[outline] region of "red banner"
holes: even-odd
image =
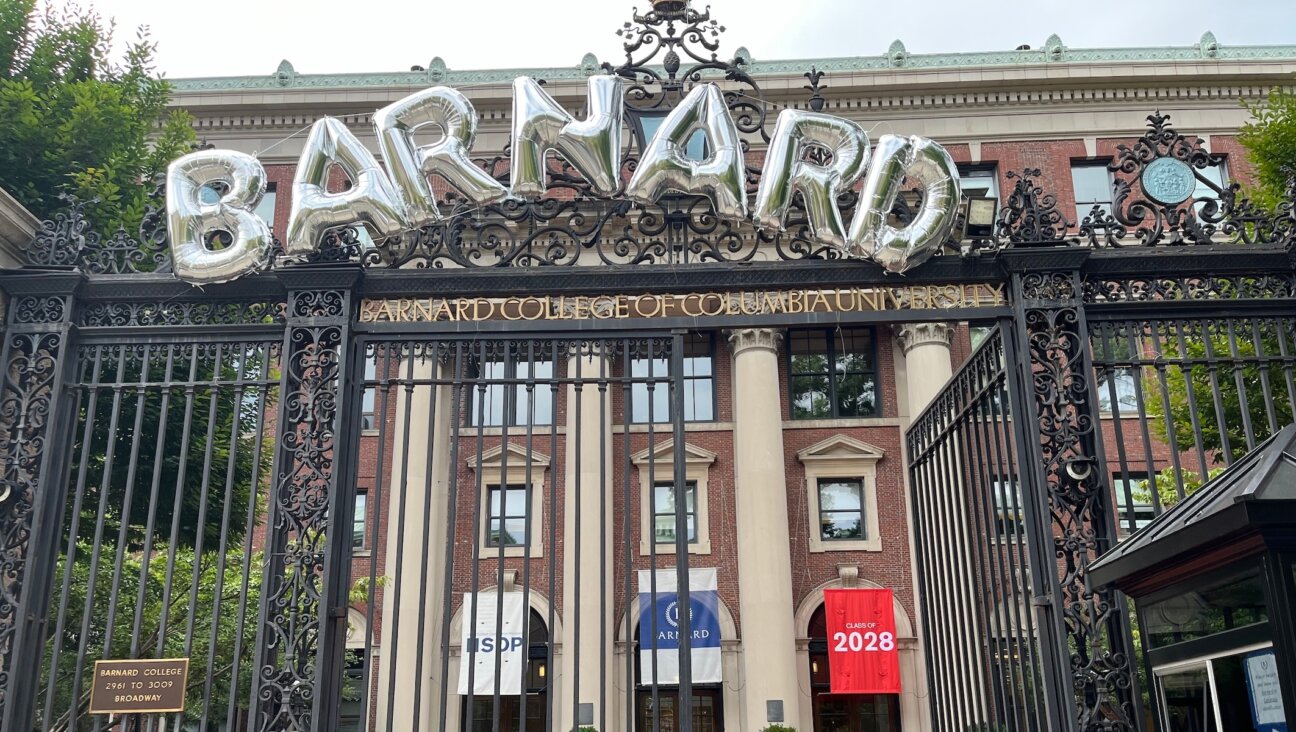
[[[830,674],[830,691],[835,694],[865,694],[900,693],[901,687],[892,589],[828,589],[824,591]]]

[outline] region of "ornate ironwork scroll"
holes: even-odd
[[[343,433],[341,404],[348,380],[343,359],[348,350],[353,303],[350,287],[359,274],[350,267],[339,271],[303,270],[293,279],[312,286],[298,289],[290,282],[281,379],[281,401],[276,437],[276,466],[270,500],[266,568],[262,595],[252,704],[255,711],[254,730],[312,730],[332,727],[321,722],[337,714],[336,683],[332,672],[340,669],[341,640],[345,637],[345,590],[337,596],[350,571],[337,548],[346,545],[346,533],[329,527],[338,521],[349,522],[351,512],[338,502],[338,463],[351,459],[337,437]]]
[[[1058,574],[1053,594],[1070,648],[1078,730],[1138,730],[1135,679],[1127,612],[1114,590],[1096,591],[1089,585],[1088,566],[1117,541],[1110,510],[1110,494],[1102,450],[1099,415],[1090,359],[1079,268],[1088,251],[1052,252],[1049,261],[1029,261],[1026,253],[1008,258],[1018,337],[1025,352],[1022,365],[1028,377],[1025,423],[1038,425],[1038,442],[1029,446],[1036,453],[1037,477],[1046,491],[1052,525],[1044,534],[1052,536]]]
[[[1039,181],[1042,172],[1038,169],[1027,168],[1020,172],[1009,171],[1005,177],[1015,181],[1013,189],[1005,201],[994,230],[996,240],[1000,245],[1025,246],[1052,246],[1064,243],[1068,229],[1072,224],[1057,210],[1057,200],[1054,194],[1045,192]]]
[[[40,285],[41,294],[19,294],[9,303],[9,323],[0,353],[0,455],[3,459],[0,475],[0,729],[19,729],[30,717],[37,682],[36,674],[18,670],[19,659],[39,659],[56,555],[54,544],[60,524],[59,510],[63,486],[55,472],[64,449],[65,433],[60,430],[63,374],[69,355],[70,321],[77,275],[65,275]]]

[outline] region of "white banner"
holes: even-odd
[[[649,684],[654,677],[654,648],[657,684],[678,685],[680,674],[679,667],[680,617],[676,569],[656,570],[656,603],[652,598],[652,573],[640,569],[638,576],[640,604],[640,667],[642,683]],[[722,667],[717,570],[713,568],[689,569],[691,652],[691,683],[721,683]]]
[[[526,660],[526,650],[522,647],[524,623],[526,615],[523,595],[519,592],[503,593],[502,615],[497,616],[500,598],[494,591],[477,595],[476,623],[473,625],[474,595],[467,592],[464,597],[458,694],[469,695],[469,658],[473,664],[473,695],[493,695],[495,691],[497,659],[499,663],[499,694],[517,696],[522,694],[522,681]]]

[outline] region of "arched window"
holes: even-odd
[[[635,716],[635,729],[640,731],[673,732],[678,729],[677,714],[679,696],[677,685],[659,684],[657,688],[656,711],[655,716],[651,678],[644,679],[638,657],[640,633],[636,626],[633,645],[636,689]],[[694,732],[721,732],[723,728],[723,692],[721,684],[695,684],[693,688],[692,717],[692,728]],[[654,727],[654,717],[657,723]]]
[[[527,667],[524,678],[526,725],[528,730],[545,730],[548,684],[551,675],[547,665],[549,642],[549,632],[544,619],[535,609],[531,609],[529,616]],[[501,732],[520,729],[522,708],[519,696],[500,696],[500,715],[497,724],[494,718],[494,698],[491,694],[471,697],[473,721],[470,729],[467,720],[467,705],[469,701],[465,698],[462,728],[465,732]]]
[[[836,695],[830,694],[830,674],[825,610],[821,603],[812,616],[808,627],[810,674],[814,724],[814,732],[901,732],[899,694]]]

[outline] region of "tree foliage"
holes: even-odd
[[[166,110],[171,86],[153,71],[154,45],[143,28],[119,60],[111,57],[114,24],[74,5],[38,7],[36,0],[0,0],[0,130],[0,185],[40,218],[47,218],[64,205],[60,196],[69,194],[89,203],[87,215],[102,235],[121,229],[137,232],[156,178],[170,161],[187,150],[195,139],[187,113]]]
[[[1247,451],[1247,423],[1256,442],[1262,441],[1293,420],[1292,408],[1293,398],[1282,370],[1284,355],[1296,348],[1296,335],[1291,332],[1279,333],[1277,329],[1286,326],[1284,321],[1266,321],[1255,325],[1255,332],[1235,334],[1231,341],[1227,331],[1211,328],[1185,339],[1183,354],[1192,365],[1184,369],[1172,368],[1165,370],[1170,406],[1169,421],[1161,399],[1147,396],[1145,405],[1153,431],[1160,440],[1168,441],[1171,424],[1177,446],[1184,451],[1192,450],[1198,442],[1215,463],[1227,463],[1242,457]],[[1145,378],[1144,395],[1160,395],[1160,387],[1153,375]],[[1195,408],[1200,435],[1194,431],[1193,408]],[[1216,406],[1216,391],[1222,412]]]
[[[1296,174],[1296,95],[1276,88],[1262,101],[1247,106],[1255,120],[1245,124],[1238,138],[1248,150],[1248,158],[1255,168],[1256,181],[1249,192],[1256,202],[1271,208],[1289,196],[1288,184]]]

